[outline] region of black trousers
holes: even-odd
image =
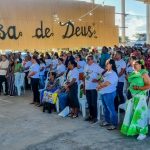
[[[31,89],[30,84],[28,82],[28,78],[27,77],[29,73],[30,72],[25,72],[25,86],[26,90]]]
[[[5,76],[6,75],[0,75],[0,92],[1,94],[2,86],[3,81],[5,84],[5,93],[8,94],[8,85],[7,80]]]
[[[88,104],[90,116],[91,117],[94,119],[97,119],[97,97],[98,95],[96,90],[86,90],[86,96]]]
[[[116,111],[118,111],[118,107],[119,105],[124,103],[125,101],[125,99],[123,93],[124,82],[118,82],[117,88],[117,92],[115,100],[114,104],[115,102],[115,107]]]
[[[39,103],[40,102],[39,91],[39,79],[37,78],[31,78],[31,83],[33,94],[33,102],[38,102]]]

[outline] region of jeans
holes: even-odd
[[[68,93],[60,93],[59,96],[59,102],[60,110],[62,111],[68,104]]]
[[[117,126],[118,122],[117,114],[115,110],[114,101],[116,94],[116,92],[111,93],[103,94],[100,96],[102,97],[102,101],[104,108],[104,114],[105,120],[106,122],[111,124],[115,126]]]
[[[40,83],[39,88],[42,89],[44,88],[45,84],[44,79],[44,75],[40,75]]]
[[[5,76],[6,75],[0,75],[0,92],[1,94],[2,86],[3,81],[5,84],[5,93],[8,94],[8,85],[7,80]]]
[[[118,106],[121,104],[125,103],[125,99],[123,93],[124,82],[118,82],[117,89],[117,91],[115,101],[115,106],[116,112],[118,110]]]
[[[94,119],[97,119],[97,95],[98,97],[96,89],[94,90],[86,90],[86,97],[88,104],[90,116],[91,117]]]

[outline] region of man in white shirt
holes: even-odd
[[[5,95],[8,95],[8,86],[6,76],[7,71],[9,63],[9,61],[7,59],[6,55],[2,55],[2,61],[0,63],[0,95],[1,93],[2,87],[2,83],[5,82]]]
[[[117,51],[115,54],[115,62],[118,74],[119,80],[117,88],[117,95],[115,101],[115,106],[117,111],[118,109],[119,104],[121,104],[125,102],[125,99],[123,94],[123,90],[125,79],[125,74],[126,64],[124,60],[122,58],[122,53],[121,51]]]
[[[86,96],[89,108],[89,117],[85,120],[87,121],[91,121],[93,123],[97,122],[97,91],[96,89],[98,85],[98,80],[100,77],[103,71],[103,70],[98,64],[94,63],[94,59],[92,55],[89,55],[87,58],[87,62],[88,64],[86,65],[84,69],[85,83],[85,88]]]

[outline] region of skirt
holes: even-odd
[[[79,84],[75,83],[70,87],[68,95],[69,101],[69,106],[72,108],[79,108],[79,104],[78,95],[78,85]]]
[[[146,100],[146,96],[144,95],[137,95],[132,98],[132,99],[128,101],[127,106],[126,112],[123,123],[121,129],[121,133],[122,133],[128,136],[132,136],[142,134],[146,135],[148,132],[148,108]]]

